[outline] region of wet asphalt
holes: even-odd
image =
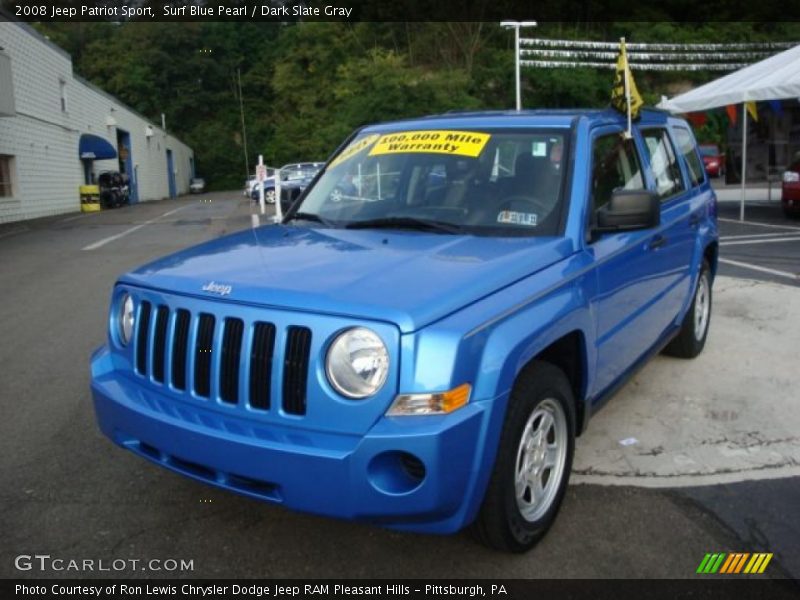
[[[89,390],[89,355],[105,338],[108,298],[117,275],[144,262],[196,243],[251,226],[251,205],[239,192],[228,192],[154,202],[96,214],[72,214],[0,226],[0,366],[0,539],[0,577],[95,577],[109,573],[17,570],[14,560],[20,555],[46,554],[63,559],[191,559],[194,568],[183,572],[148,571],[127,567],[112,576],[178,577],[595,578],[692,578],[706,552],[775,552],[765,577],[800,578],[800,482],[796,478],[746,482],[698,488],[658,489],[572,485],[553,530],[532,552],[521,556],[502,555],[479,546],[466,534],[444,537],[397,533],[370,526],[299,514],[215,489],[158,468],[112,445],[96,428]],[[800,263],[800,244],[784,246],[780,243],[723,249],[722,255],[796,272]],[[722,274],[769,278],[768,274],[723,265]],[[738,224],[721,222],[722,235],[748,235]],[[768,210],[759,216],[766,221],[784,218]],[[729,206],[721,205],[721,215],[727,219]]]

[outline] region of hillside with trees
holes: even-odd
[[[324,160],[352,129],[370,122],[415,116],[450,110],[510,108],[514,101],[513,34],[494,23],[214,23],[131,23],[40,23],[37,28],[72,55],[76,72],[158,123],[164,112],[168,130],[196,149],[197,170],[214,189],[239,188],[247,172],[240,110],[239,75],[245,116],[247,152],[251,166],[260,152],[271,166],[299,160]],[[670,42],[707,43],[800,40],[800,23],[543,23],[529,36],[610,41],[624,36],[631,42]],[[598,107],[608,105],[613,72],[605,69],[525,69],[523,73],[523,102],[525,107]],[[709,81],[722,73],[642,73],[635,73],[638,88],[649,105],[676,88]]]

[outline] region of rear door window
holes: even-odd
[[[646,130],[642,132],[649,158],[659,197],[665,200],[685,190],[685,187],[676,155],[667,131],[659,128]]]

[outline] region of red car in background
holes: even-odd
[[[720,177],[724,175],[725,169],[725,155],[721,153],[718,146],[713,144],[701,144],[699,147],[699,151],[707,173],[711,177]]]
[[[800,162],[795,162],[783,173],[782,182],[782,190],[781,199],[783,210],[787,216],[800,216]]]

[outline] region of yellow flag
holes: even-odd
[[[758,122],[758,115],[755,101],[749,101],[744,104],[746,104],[746,108],[749,114],[750,114],[754,121]]]
[[[624,38],[620,39],[620,53],[617,62],[614,83],[611,96],[611,104],[615,108],[626,115],[630,109],[631,118],[635,119],[638,118],[639,110],[644,103],[637,89],[628,63]],[[626,95],[625,83],[626,77],[628,84],[628,92]],[[628,97],[630,98],[630,107],[627,101]]]

